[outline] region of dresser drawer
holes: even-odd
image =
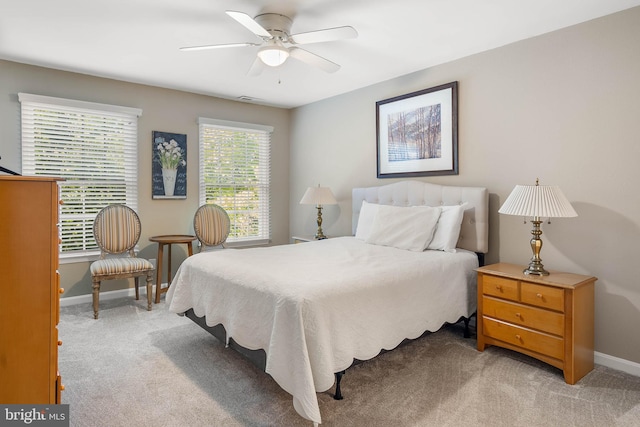
[[[509,324],[501,321],[483,317],[482,321],[485,335],[504,342],[561,360],[564,360],[564,340],[561,338]]]
[[[55,404],[61,404],[62,402],[62,391],[64,390],[64,386],[62,383],[61,377],[59,371],[57,372],[55,390],[56,390],[55,395],[56,393],[55,400]]]
[[[485,295],[490,295],[515,301],[518,301],[519,297],[518,292],[518,281],[516,280],[493,276],[484,275],[483,278],[482,290]]]
[[[525,327],[542,331],[560,336],[564,336],[564,328],[565,316],[560,313],[508,302],[491,297],[485,296],[483,299],[483,314],[487,316]]]
[[[529,304],[548,309],[564,312],[564,291],[562,288],[558,288],[530,283],[523,282],[521,285],[521,297],[520,301],[524,303]]]

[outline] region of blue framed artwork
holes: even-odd
[[[186,134],[180,134],[157,131],[152,131],[152,199],[186,199],[187,193],[187,165],[186,161],[187,155],[187,138]]]

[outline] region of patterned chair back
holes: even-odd
[[[126,205],[118,204],[115,204],[104,207],[98,214],[94,222],[93,229],[94,236],[97,243],[101,250],[101,258],[104,258],[106,253],[115,254],[128,253],[129,256],[134,256],[133,249],[139,240],[141,233],[141,224],[138,216],[135,211]]]
[[[196,236],[203,246],[216,246],[223,245],[229,235],[230,229],[230,220],[225,210],[221,207],[215,204],[205,204],[198,208],[194,216],[194,229]]]

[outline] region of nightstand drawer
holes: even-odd
[[[563,314],[523,305],[504,301],[490,297],[485,296],[483,299],[483,314],[487,316],[525,327],[542,331],[560,336],[564,336],[564,332],[565,318]]]
[[[484,276],[482,287],[483,294],[490,295],[515,301],[519,301],[518,288],[518,281],[500,277],[492,276]]]
[[[530,283],[521,283],[521,297],[520,301],[524,303],[534,305],[548,309],[564,312],[564,289]]]
[[[496,320],[483,317],[483,321],[484,334],[492,338],[560,360],[564,360],[564,340],[561,338],[512,325]]]

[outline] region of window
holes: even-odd
[[[213,203],[222,206],[227,212],[231,221],[231,229],[227,241],[231,243],[244,244],[261,244],[269,242],[270,237],[270,139],[274,128],[267,126],[200,118],[198,122],[200,133],[200,178],[200,204]]]
[[[137,118],[142,114],[139,109],[63,99],[20,93],[22,121],[22,174],[27,175],[55,176],[65,178],[60,183],[60,195],[63,202],[60,208],[61,239],[61,260],[97,254],[99,250],[93,236],[92,228],[95,217],[101,208],[111,203],[123,203],[137,211]]]

